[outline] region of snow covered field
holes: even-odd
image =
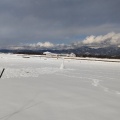
[[[24,57],[21,55],[4,54],[0,54],[0,72],[4,68],[6,68],[0,81],[0,120],[120,120],[120,62],[108,62],[98,61],[80,60],[66,59],[63,61],[60,57],[59,59],[53,58],[48,58],[36,56],[30,56]]]

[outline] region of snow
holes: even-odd
[[[0,81],[0,120],[114,120],[112,119],[119,120],[120,118],[120,79],[119,81],[120,75],[120,62],[104,62],[104,60],[99,61],[95,61],[87,58],[87,60],[64,59],[60,58],[47,58],[39,56],[29,56],[9,54],[0,54],[0,72],[4,67],[5,70]]]

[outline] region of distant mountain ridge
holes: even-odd
[[[13,50],[9,49],[1,49],[0,52],[3,53],[7,53],[22,54],[37,54],[41,55],[44,53],[42,52],[49,51],[55,53],[67,53],[65,54],[69,53],[73,53],[77,55],[75,56],[90,57],[99,57],[114,58],[120,58],[120,48],[118,47],[112,46],[99,48],[95,48],[90,46],[91,47],[87,46],[81,46],[81,47],[69,49],[49,49],[51,48],[47,49],[24,49],[20,50],[22,49],[14,49],[16,50],[12,49]]]

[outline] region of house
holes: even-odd
[[[54,53],[53,53],[46,51],[48,52],[43,52],[43,55],[45,55],[49,57],[57,57],[59,55]]]
[[[53,53],[46,51],[48,52],[44,52],[43,54],[49,57],[75,57],[77,56],[73,53],[67,54],[59,54]]]
[[[70,52],[69,57],[75,57],[77,56],[73,53],[71,53]]]

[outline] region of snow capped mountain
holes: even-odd
[[[43,42],[45,43],[40,42],[32,44],[28,44],[20,46],[10,46],[7,48],[3,50],[0,50],[2,52],[8,52],[21,53],[22,50],[22,53],[27,53],[42,54],[42,52],[49,51],[53,52],[54,53],[74,53],[78,55],[79,56],[88,55],[86,56],[90,55],[94,56],[98,55],[111,56],[120,57],[120,33],[116,33],[112,32],[105,35],[94,36],[92,35],[87,37],[82,41],[74,42],[70,44],[54,44],[50,42]]]

